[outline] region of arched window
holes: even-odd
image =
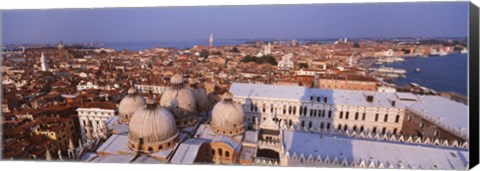
[[[324,97],[324,103],[327,103],[327,97]]]
[[[328,118],[331,118],[332,111],[330,110],[328,113]]]
[[[341,130],[342,126],[343,125],[339,124],[337,129],[340,130]]]
[[[321,99],[318,95],[317,100],[317,102],[320,102]]]
[[[215,155],[215,150],[213,149],[211,149],[211,152],[212,156]]]
[[[395,123],[398,123],[399,121],[399,117],[401,116],[397,115],[396,114]]]
[[[286,114],[286,106],[284,104],[283,109],[283,114]]]
[[[359,114],[357,111],[355,115],[355,120],[358,120]]]
[[[344,125],[344,131],[347,131],[348,127],[347,125]]]
[[[339,117],[341,119],[343,119],[343,111],[341,111]]]
[[[223,153],[221,148],[219,148],[218,151],[219,156],[223,156]]]
[[[361,126],[360,129],[361,132],[365,131],[364,130],[364,126]]]
[[[385,134],[386,133],[386,129],[385,126],[382,130],[382,134]]]
[[[301,105],[299,111],[300,115],[304,114],[303,113],[303,107]]]
[[[262,112],[265,113],[266,111],[266,105],[267,104],[263,103],[262,108]]]
[[[320,129],[323,129],[324,128],[324,124],[325,123],[321,122],[320,127]]]
[[[363,113],[362,118],[362,120],[365,120],[366,118],[366,113]]]
[[[292,112],[292,107],[290,106],[288,106],[288,114],[290,115]]]
[[[229,151],[225,151],[225,157],[229,157],[230,156]]]
[[[148,147],[148,151],[151,152],[153,151],[153,148],[152,147]]]
[[[295,116],[296,112],[296,106],[293,106],[293,113]]]
[[[357,126],[355,124],[352,129],[353,131],[357,131]]]
[[[385,122],[389,121],[388,120],[388,114],[385,114],[384,121]]]
[[[304,112],[304,114],[302,115],[306,116],[308,111],[307,112],[307,107],[305,105],[303,110]]]
[[[393,134],[397,134],[397,128],[394,128],[393,130]]]
[[[163,146],[161,145],[159,145],[159,148],[158,146],[159,150],[163,149]]]
[[[345,119],[349,119],[349,112],[347,110]]]
[[[327,123],[326,129],[329,130],[330,128],[330,123]]]
[[[376,133],[377,129],[375,126],[372,131],[374,133]]]
[[[378,121],[378,116],[380,115],[376,114],[375,117],[375,121]]]

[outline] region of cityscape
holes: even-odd
[[[48,23],[48,29],[61,29],[54,34],[80,35],[77,42],[67,36],[48,39],[33,35],[45,28],[19,28],[7,25],[32,11],[2,11],[5,38],[2,44],[2,141],[1,160],[58,161],[71,161],[99,163],[151,163],[332,167],[457,170],[469,168],[469,146],[467,74],[468,54],[466,24],[442,29],[449,30],[460,29],[459,33],[419,36],[365,35],[360,31],[358,36],[327,35],[322,38],[301,36],[297,38],[277,36],[280,31],[262,32],[263,37],[246,38],[224,36],[228,33],[210,28],[216,19],[209,19],[197,27],[181,28],[165,34],[179,35],[182,31],[198,33],[199,38],[194,36],[189,40],[125,41],[115,44],[108,40],[85,41],[82,30],[83,20],[78,19],[78,26],[66,31],[54,24],[56,20],[46,17],[41,21],[22,20],[27,24]],[[448,26],[467,17],[467,11],[462,15],[447,9],[454,8],[461,11],[467,9],[468,3],[451,2],[447,3],[426,3],[433,8],[447,14],[442,19]],[[364,8],[412,8],[425,3],[399,4],[380,4],[354,4],[361,12]],[[239,16],[224,11],[228,8],[238,11],[267,10],[276,6],[255,7],[213,7],[229,17],[242,21]],[[343,8],[349,5],[330,6],[321,4],[304,7],[335,8]],[[153,8],[148,10],[171,10],[181,14],[182,8]],[[427,23],[422,33],[433,34]],[[332,10],[332,14],[344,16],[343,11]],[[90,9],[112,13],[115,9]],[[77,21],[79,14],[65,17]],[[423,24],[417,23],[418,32],[422,32]],[[52,11],[34,11],[41,15]],[[375,19],[367,18],[364,23],[370,23]],[[194,7],[199,11],[210,7]],[[294,32],[290,26],[285,33]],[[271,20],[268,16],[257,20]],[[98,22],[96,27],[107,27]],[[322,31],[311,29],[312,34]],[[307,24],[294,27],[311,27]],[[139,7],[131,11],[145,10]],[[81,13],[97,13],[86,10]],[[340,32],[346,29],[332,28]],[[140,33],[128,33],[141,37]],[[209,31],[199,33],[196,29]]]

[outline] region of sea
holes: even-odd
[[[407,71],[405,78],[396,78],[391,82],[397,85],[406,85],[413,82],[425,87],[432,89],[438,92],[455,92],[467,96],[468,76],[468,54],[450,54],[443,56],[429,56],[428,58],[414,57],[405,57],[405,62],[400,62],[385,64],[382,66],[403,69]],[[419,68],[420,72],[415,72],[415,68]]]

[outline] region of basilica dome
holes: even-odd
[[[135,88],[131,87],[128,91],[128,95],[126,96],[120,101],[118,109],[119,113],[119,122],[122,123],[128,123],[133,114],[140,108],[146,105],[145,100],[142,96],[137,94]]]
[[[166,89],[162,95],[160,101],[160,105],[166,107],[170,111],[171,111],[176,119],[177,127],[181,128],[194,125],[197,121],[197,107],[195,97],[191,89],[184,86],[184,81],[182,76],[177,74],[171,78],[171,82],[172,86]]]
[[[245,132],[245,116],[241,105],[233,101],[233,96],[230,92],[226,92],[223,96],[223,100],[220,101],[213,107],[211,120],[210,124],[214,133],[226,135],[236,135]]]
[[[207,113],[210,107],[210,103],[207,95],[205,89],[198,87],[198,82],[194,81],[193,82],[192,87],[192,91],[194,95],[197,105],[198,111],[201,113]]]
[[[166,109],[157,105],[153,98],[149,97],[146,101],[147,105],[137,110],[131,119],[129,126],[128,145],[132,150],[144,152],[156,152],[163,149],[167,149],[174,146],[178,142],[178,138],[179,132],[176,126],[175,119],[171,113]]]

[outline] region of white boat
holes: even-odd
[[[381,66],[381,67],[376,70],[376,71],[380,72],[389,73],[404,74],[406,73],[406,70],[402,69],[393,69],[395,68]]]
[[[444,56],[448,55],[448,53],[442,50],[441,49],[439,56]]]
[[[468,52],[467,48],[465,48],[461,50],[460,53],[463,54],[467,54]]]
[[[416,68],[415,71],[415,72],[419,73],[420,72],[420,68]]]

